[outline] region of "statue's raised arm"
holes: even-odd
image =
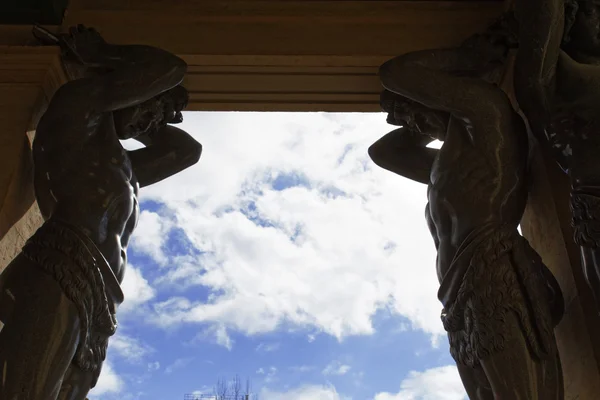
[[[91,106],[98,112],[109,112],[138,105],[180,84],[184,77],[187,67],[186,63],[177,56],[158,48],[142,45],[115,45],[107,43],[95,29],[80,25],[70,29],[69,33],[61,35],[59,39],[67,64],[85,75],[62,86],[54,97],[52,105],[61,108],[66,101],[72,106]]]
[[[491,65],[503,58],[501,48],[497,54],[481,54],[472,48],[461,48],[429,50],[410,53],[389,60],[380,67],[379,72],[382,85],[385,89],[419,103],[431,109],[449,112],[458,117],[464,117],[470,119],[475,119],[479,117],[486,104],[481,99],[488,99],[495,103],[505,104],[502,92],[497,90],[492,84],[481,79],[483,74],[488,71]]]

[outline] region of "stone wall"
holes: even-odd
[[[17,221],[8,231],[0,241],[0,273],[20,251],[26,240],[42,225],[43,220],[36,202],[25,212],[22,218]]]

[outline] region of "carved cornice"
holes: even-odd
[[[172,0],[168,6],[160,0],[72,0],[62,29],[80,23],[96,27],[109,42],[125,44],[148,44],[163,48],[184,58],[190,67],[185,83],[191,95],[190,110],[227,111],[379,111],[380,84],[377,75],[379,65],[389,58],[411,51],[429,48],[454,46],[473,33],[485,29],[489,23],[504,11],[504,3],[500,1],[382,1],[376,0],[348,1],[182,0]]]
[[[0,24],[0,46],[36,46],[36,41],[32,34],[32,29],[33,25],[8,25]],[[61,28],[57,25],[43,25],[44,28],[53,33],[56,33]]]

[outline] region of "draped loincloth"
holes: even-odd
[[[106,357],[106,352],[109,337],[116,333],[117,321],[115,316],[117,307],[123,300],[123,294],[118,281],[103,255],[89,237],[76,227],[62,221],[51,218],[29,239],[23,248],[22,254],[55,279],[68,299],[73,302],[78,310],[80,322],[80,338],[73,362],[84,371],[91,371],[95,376],[92,386],[95,386],[103,362]]]
[[[488,225],[472,233],[463,243],[457,252],[450,267],[442,280],[438,296],[444,307],[441,318],[449,337],[451,354],[457,363],[473,367],[479,365],[480,361],[493,354],[504,350],[505,342],[511,335],[520,334],[524,336],[534,356],[543,359],[553,354],[554,342],[553,329],[562,316],[564,306],[562,295],[558,284],[537,253],[530,246],[526,239],[519,235],[515,227]],[[520,322],[521,332],[509,332],[505,323],[506,315],[512,311]]]
[[[578,245],[594,249],[600,248],[600,196],[583,192],[574,187],[571,193],[572,226],[574,229],[574,240]]]

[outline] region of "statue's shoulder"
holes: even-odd
[[[71,81],[60,87],[55,93],[51,99],[40,121],[40,125],[44,126],[53,125],[83,125],[92,126],[96,124],[109,113],[100,110],[96,96],[87,89],[77,81]]]
[[[62,94],[57,92],[50,102],[47,109],[42,116],[36,128],[36,140],[38,143],[42,142],[55,143],[63,143],[67,142],[71,144],[80,143],[87,140],[96,135],[105,124],[106,119],[111,117],[111,113],[105,112],[100,112],[94,109],[92,102],[87,101],[80,96],[74,96]]]

